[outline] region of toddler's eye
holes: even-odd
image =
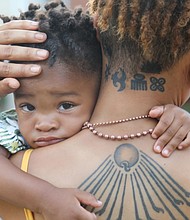
[[[70,109],[74,107],[75,105],[71,103],[67,102],[60,104],[59,109],[61,111],[69,110]]]
[[[36,109],[35,108],[33,105],[29,104],[23,104],[20,106],[20,110],[21,109],[26,112],[32,112]]]

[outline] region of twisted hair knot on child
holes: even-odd
[[[46,4],[42,9],[40,5],[30,4],[27,12],[21,12],[19,17],[12,17],[0,16],[0,17],[4,22],[8,22],[11,20],[21,19],[22,20],[30,20],[39,21],[39,31],[46,33],[48,38],[44,43],[36,44],[27,44],[23,46],[35,47],[49,50],[50,54],[48,61],[51,67],[59,58],[62,62],[64,60],[68,65],[75,66],[82,72],[84,67],[86,72],[93,73],[97,73],[97,69],[101,70],[101,50],[100,45],[96,37],[96,30],[93,25],[93,20],[88,13],[83,13],[82,8],[77,8],[73,11],[69,10],[61,0],[60,2],[51,2]]]

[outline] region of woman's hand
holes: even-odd
[[[48,55],[48,51],[44,50],[37,49],[18,46],[11,46],[11,44],[24,43],[38,43],[42,42],[46,40],[46,34],[35,31],[38,29],[38,23],[31,21],[20,21],[16,20],[18,21],[13,21],[0,25],[0,98],[10,93],[15,91],[20,85],[16,78],[33,76],[39,74],[41,71],[41,66],[34,64],[16,64],[7,62],[6,60],[21,61],[38,61],[42,60],[47,59]]]
[[[180,150],[186,148],[190,146],[190,114],[186,111],[181,108],[174,105],[168,104],[169,105],[161,106],[157,106],[151,109],[149,113],[150,117],[159,119],[159,121],[152,134],[153,139],[154,138],[158,138],[154,146],[154,151],[157,153],[161,153],[161,155],[165,157],[169,157],[175,150],[176,148]]]

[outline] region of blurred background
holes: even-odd
[[[5,1],[1,0],[0,7],[0,14],[2,14],[10,16],[15,15],[15,16],[19,15],[19,11],[26,11],[29,4],[30,3],[35,3],[44,4],[47,2],[52,1],[50,0],[21,0],[17,1],[13,0],[7,0]],[[4,98],[0,99],[0,111],[5,111],[3,110],[9,109],[14,107],[12,95],[9,95]],[[88,0],[63,0],[67,7],[72,8],[76,7],[77,6],[81,6],[84,8],[86,8],[86,4]],[[190,111],[190,101],[189,101],[185,104],[184,108],[189,111]]]
[[[50,0],[21,0],[17,1],[13,0],[7,0],[5,1],[1,0],[0,5],[0,14],[11,16],[16,15],[14,16],[18,16],[19,15],[19,11],[26,11],[29,4],[32,3],[38,3],[43,5],[44,4],[47,2],[52,1]],[[14,107],[12,95],[9,95],[4,98],[0,98],[0,111],[5,111],[3,110],[9,109]],[[82,6],[83,8],[87,8],[86,7],[87,0],[63,0],[67,7],[72,8],[76,7],[77,6]],[[0,21],[0,25],[2,22],[3,21]]]

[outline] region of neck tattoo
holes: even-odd
[[[152,134],[153,130],[154,129],[151,129],[133,134],[115,135],[103,134],[103,133],[96,130],[95,128],[98,127],[110,125],[116,124],[125,123],[136,120],[150,118],[148,115],[145,115],[141,116],[137,116],[135,117],[118,120],[106,122],[95,123],[93,124],[89,122],[85,122],[82,127],[82,129],[89,129],[93,134],[99,136],[97,137],[103,138],[109,140],[126,140],[130,138],[131,139],[138,137],[138,138],[142,136],[146,136],[148,134]]]

